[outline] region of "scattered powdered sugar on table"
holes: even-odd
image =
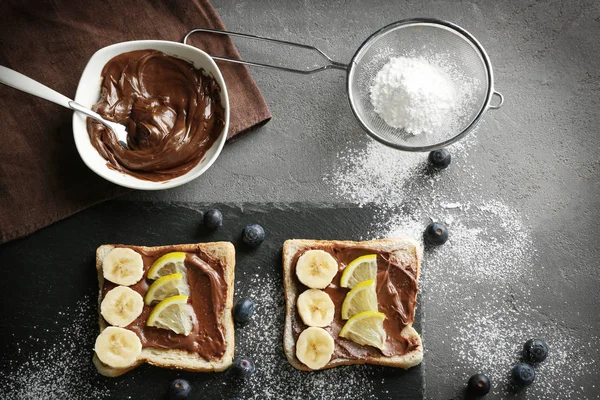
[[[97,372],[91,361],[92,353],[88,343],[93,343],[96,333],[96,320],[91,320],[89,316],[98,313],[91,303],[86,301],[80,301],[73,307],[60,312],[68,317],[70,324],[62,324],[56,328],[60,333],[46,336],[42,333],[28,339],[20,339],[18,346],[19,351],[28,351],[29,359],[24,363],[17,365],[13,362],[3,375],[4,385],[0,386],[0,398],[17,400],[26,399],[58,399],[100,399],[108,397],[108,391],[99,382],[94,382],[93,377],[97,376]],[[38,342],[48,340],[41,351],[32,351],[31,347],[37,347]]]
[[[411,192],[408,188],[416,184],[425,184],[431,186],[442,177],[438,174],[428,174],[427,154],[421,153],[401,152],[374,141],[369,141],[365,149],[348,149],[339,153],[337,162],[332,173],[324,178],[334,189],[337,196],[347,201],[361,205],[372,203],[389,207],[393,207],[400,204]],[[453,155],[453,163],[462,164],[461,156],[465,154],[472,144],[474,139],[466,139],[449,147]]]
[[[535,270],[536,250],[526,217],[496,194],[492,197],[481,188],[484,178],[467,159],[468,151],[477,140],[473,134],[449,149],[453,157],[448,171],[435,172],[428,168],[426,154],[398,152],[371,140],[364,149],[350,149],[340,152],[332,173],[325,178],[338,198],[363,206],[372,205],[377,211],[370,230],[362,239],[392,237],[407,234],[421,241],[424,229],[432,220],[444,222],[448,226],[450,234],[448,243],[436,248],[426,247],[421,272],[420,293],[424,316],[422,325],[425,348],[425,370],[438,376],[446,387],[425,390],[427,398],[438,398],[449,393],[461,393],[469,376],[478,372],[487,374],[492,380],[494,398],[511,398],[516,395],[509,376],[511,367],[519,361],[523,344],[528,338],[537,337],[545,339],[551,348],[548,360],[536,367],[538,375],[534,384],[525,390],[528,399],[558,398],[565,399],[581,399],[594,383],[598,337],[579,337],[563,323],[541,311],[531,290],[536,284]],[[441,360],[432,361],[433,368],[427,364],[442,348],[453,357],[446,365],[437,365]],[[438,340],[428,342],[430,335]]]
[[[579,399],[585,397],[584,388],[576,384],[576,378],[593,377],[596,364],[595,358],[590,356],[600,337],[591,337],[583,340],[574,336],[568,328],[556,323],[542,324],[533,319],[525,322],[523,316],[528,316],[528,311],[521,307],[503,307],[501,303],[504,299],[490,295],[482,302],[478,300],[479,306],[488,308],[493,311],[477,316],[470,313],[458,315],[459,335],[445,338],[450,343],[457,342],[454,346],[459,361],[453,366],[457,375],[470,369],[485,372],[496,386],[495,393],[501,394],[502,398],[510,398],[516,389],[509,383],[508,374],[511,366],[521,361],[522,346],[525,341],[534,337],[542,337],[550,346],[548,358],[542,363],[535,366],[537,376],[533,386],[527,388],[527,398],[546,399],[558,398],[563,399]],[[480,318],[475,322],[474,317]]]
[[[479,204],[470,203],[464,207],[468,210],[467,216],[460,208],[445,209],[425,201],[421,204],[422,220],[402,213],[391,213],[383,220],[375,221],[374,235],[382,231],[385,237],[395,237],[407,234],[422,241],[422,234],[425,226],[429,223],[431,218],[444,223],[451,232],[447,243],[437,248],[428,249],[426,261],[431,268],[423,268],[422,273],[430,279],[423,279],[422,285],[425,289],[430,284],[436,286],[432,289],[439,290],[438,283],[445,280],[458,285],[465,282],[487,282],[491,280],[505,282],[514,282],[529,277],[528,265],[535,251],[529,234],[518,213],[499,201],[495,200]],[[484,227],[478,226],[482,220],[494,225],[493,237]],[[458,265],[462,268],[451,268]]]
[[[488,200],[478,204],[468,203],[466,214],[458,208],[446,209],[423,205],[421,220],[413,214],[391,213],[376,223],[375,235],[391,237],[407,234],[422,240],[422,232],[431,214],[448,225],[450,236],[448,242],[438,248],[427,248],[422,270],[421,289],[428,320],[445,321],[445,325],[424,324],[425,342],[428,334],[443,338],[443,345],[451,348],[456,361],[448,366],[464,383],[470,374],[480,372],[487,374],[494,384],[494,392],[502,398],[510,398],[514,391],[508,375],[511,367],[519,361],[523,343],[530,338],[537,337],[545,339],[550,347],[550,357],[536,368],[539,373],[534,385],[527,389],[528,398],[542,399],[549,398],[575,399],[583,397],[583,389],[575,384],[575,380],[591,375],[596,363],[590,352],[599,338],[579,338],[559,322],[551,319],[543,324],[528,316],[540,312],[530,292],[530,287],[522,282],[535,282],[531,266],[535,261],[536,251],[529,231],[519,213],[497,200]],[[448,311],[452,311],[452,319],[444,318]],[[493,281],[493,290],[489,292],[489,286]]]

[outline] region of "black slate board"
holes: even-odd
[[[202,211],[215,205],[153,203],[112,201],[87,210],[38,232],[29,237],[0,246],[2,313],[0,321],[0,398],[127,398],[161,399],[166,397],[169,382],[176,377],[184,377],[193,384],[191,399],[270,398],[344,398],[421,399],[423,389],[421,367],[405,370],[372,366],[350,366],[317,373],[302,373],[289,366],[282,351],[283,307],[281,260],[281,244],[289,238],[334,239],[362,240],[375,210],[355,207],[335,207],[303,204],[281,205],[268,204],[235,206],[216,205],[224,213],[224,226],[215,232],[207,232],[201,224]],[[96,374],[91,362],[93,345],[97,332],[97,279],[94,265],[95,249],[105,243],[156,245],[203,242],[218,240],[232,241],[236,246],[237,257],[235,298],[250,296],[257,302],[256,314],[249,326],[236,328],[236,355],[251,356],[257,361],[257,372],[250,382],[242,383],[224,374],[196,374],[142,366],[118,378],[105,378]],[[252,221],[265,226],[266,240],[257,250],[246,249],[239,241],[241,228]],[[420,331],[420,311],[415,326]]]

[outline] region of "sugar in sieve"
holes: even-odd
[[[494,90],[492,65],[488,56],[481,44],[466,30],[452,23],[441,20],[428,18],[415,18],[400,21],[387,25],[374,33],[362,43],[348,65],[333,60],[317,47],[293,42],[234,32],[202,28],[193,29],[184,36],[183,43],[187,44],[188,37],[197,32],[213,33],[283,44],[314,51],[326,60],[326,64],[312,69],[298,69],[274,65],[227,58],[211,55],[213,59],[248,65],[275,69],[302,74],[310,74],[329,69],[339,69],[347,71],[347,84],[348,98],[352,111],[362,127],[374,139],[384,144],[399,150],[421,152],[435,150],[452,144],[464,137],[478,124],[487,110],[500,108],[505,100],[502,94]],[[388,62],[391,57],[422,57],[426,59],[443,59],[445,64],[450,66],[457,76],[467,77],[476,84],[466,108],[452,125],[435,133],[425,133],[414,135],[404,130],[391,127],[375,112],[370,100],[370,87],[377,72]],[[497,104],[492,104],[492,99],[495,95],[498,99]]]

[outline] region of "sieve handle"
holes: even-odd
[[[501,108],[504,102],[504,97],[500,92],[494,91],[492,94],[492,98],[495,94],[499,99],[499,103],[495,105],[491,105],[490,103],[489,108],[492,109],[497,109]]]
[[[298,69],[285,67],[262,63],[253,62],[210,55],[213,59],[223,61],[253,66],[269,68],[302,74],[310,74],[328,69],[339,69],[347,71],[348,69],[348,65],[334,61],[322,51],[316,47],[298,43],[252,35],[228,31],[205,28],[196,28],[189,31],[185,36],[182,43],[187,44],[188,37],[196,32],[200,32],[225,35],[265,41],[311,50],[316,52],[329,63],[328,64],[314,69]]]

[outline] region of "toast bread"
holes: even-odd
[[[180,349],[164,349],[149,347],[143,348],[135,364],[127,368],[119,369],[113,368],[102,363],[94,353],[93,362],[100,374],[110,377],[115,377],[125,373],[144,363],[164,368],[179,369],[197,372],[205,372],[222,371],[228,368],[232,363],[235,343],[234,338],[234,326],[231,312],[233,305],[235,257],[235,250],[233,244],[226,242],[213,242],[215,243],[186,244],[171,246],[157,246],[153,247],[131,246],[133,248],[151,252],[165,250],[171,251],[194,252],[199,250],[220,261],[224,268],[223,279],[226,285],[225,306],[222,314],[216,317],[224,330],[225,350],[220,358],[212,361],[206,360],[199,355]],[[100,333],[109,325],[100,314],[100,306],[103,297],[104,279],[102,268],[104,258],[116,245],[101,245],[96,252],[96,266],[98,275],[99,291],[98,304]],[[143,274],[147,274],[147,265]]]
[[[283,246],[283,269],[284,287],[286,302],[286,313],[283,344],[285,354],[290,364],[300,370],[313,371],[297,359],[295,352],[295,339],[293,329],[294,316],[297,312],[296,303],[299,293],[297,281],[292,271],[295,256],[309,249],[317,249],[331,245],[365,249],[388,252],[395,257],[400,263],[413,266],[416,273],[416,280],[418,281],[422,256],[422,247],[413,239],[407,237],[376,240],[359,242],[345,241],[306,240],[294,239],[286,241]],[[372,356],[362,359],[352,357],[332,359],[323,369],[346,365],[360,364],[367,363],[402,368],[406,369],[420,364],[423,357],[423,348],[420,336],[410,322],[401,332],[401,336],[409,342],[414,343],[416,347],[412,350],[404,354],[395,356]]]

